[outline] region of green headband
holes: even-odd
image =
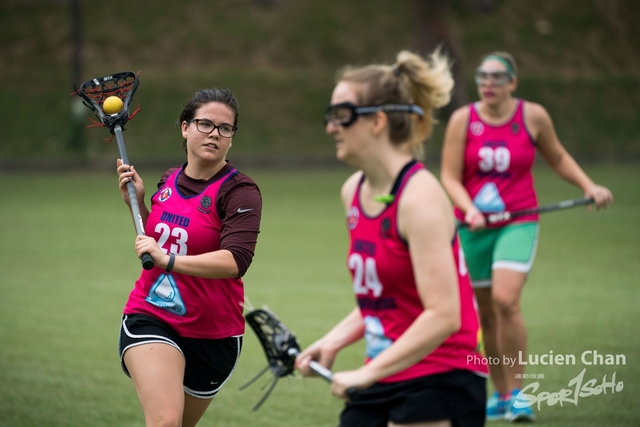
[[[513,68],[509,62],[503,58],[499,56],[495,55],[489,55],[485,57],[484,57],[482,61],[482,63],[490,59],[496,60],[503,64],[507,69],[510,75],[515,76],[515,72]]]

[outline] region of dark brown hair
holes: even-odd
[[[237,127],[239,112],[239,105],[237,100],[231,91],[225,88],[220,89],[215,87],[197,91],[190,101],[186,105],[183,109],[179,117],[179,125],[181,126],[183,122],[188,121],[193,119],[197,110],[207,103],[218,102],[228,106],[234,114],[234,121],[233,125]],[[183,147],[186,153],[186,140],[183,140]]]

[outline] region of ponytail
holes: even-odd
[[[365,88],[358,101],[363,105],[404,104],[415,104],[424,110],[423,116],[401,112],[386,113],[389,118],[389,135],[391,142],[398,145],[408,143],[413,154],[417,157],[423,156],[423,141],[430,136],[435,121],[433,111],[448,104],[454,83],[450,70],[449,59],[437,50],[426,59],[408,51],[399,52],[394,65],[370,65],[359,68],[346,67],[338,75],[338,81],[349,81],[362,84]]]

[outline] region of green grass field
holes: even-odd
[[[117,340],[122,306],[141,267],[133,251],[134,230],[118,191],[115,173],[71,174],[62,175],[0,174],[4,195],[1,209],[0,270],[3,274],[0,290],[0,426],[21,427],[46,426],[142,426],[144,421],[131,382],[118,367]],[[637,329],[640,319],[638,277],[640,273],[640,194],[638,165],[612,167],[596,166],[585,168],[595,180],[611,188],[617,201],[608,211],[588,214],[581,208],[544,215],[537,259],[523,298],[531,354],[573,354],[578,358],[576,366],[528,366],[527,372],[545,378],[525,380],[541,383],[537,393],[571,388],[570,382],[586,367],[585,380],[595,379],[598,385],[614,376],[624,386],[620,392],[580,397],[577,404],[541,405],[537,426],[640,426],[637,397],[640,392],[640,345]],[[297,333],[303,346],[310,344],[349,311],[353,304],[345,260],[347,238],[337,191],[349,170],[337,169],[329,171],[286,171],[246,170],[262,188],[264,201],[263,224],[254,263],[245,278],[247,294],[254,306],[268,305]],[[262,395],[261,382],[242,392],[237,389],[256,374],[266,363],[252,331],[248,331],[238,369],[202,419],[201,426],[334,426],[342,404],[331,396],[327,385],[319,380],[284,379],[257,414],[250,410]],[[547,167],[538,167],[535,172],[541,204],[580,196],[579,192],[553,175]],[[626,365],[584,366],[579,356],[590,349],[602,354],[624,354]],[[339,370],[357,367],[362,361],[362,347],[357,345],[342,352],[335,367]],[[140,170],[148,188],[152,188],[160,171]]]

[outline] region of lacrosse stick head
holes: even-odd
[[[126,122],[133,116],[129,112],[129,106],[139,83],[137,75],[134,72],[126,71],[106,76],[92,79],[85,82],[79,87],[74,87],[76,94],[83,98],[84,104],[92,110],[103,125],[109,128],[112,133],[115,126],[120,125],[123,129]],[[114,114],[106,114],[103,110],[104,101],[111,96],[118,96],[123,102],[123,109]]]
[[[298,342],[294,334],[270,311],[266,309],[257,309],[251,311],[245,315],[245,319],[254,331],[258,338],[268,360],[268,365],[257,375],[239,389],[243,390],[262,376],[269,369],[273,375],[273,379],[265,394],[254,407],[253,411],[257,411],[269,396],[277,384],[279,379],[293,373],[296,357],[300,350]]]
[[[294,366],[297,354],[300,352],[300,346],[296,337],[276,316],[276,315],[267,309],[255,309],[246,314],[245,318],[247,322],[254,331],[259,340],[267,358],[269,367],[274,377],[279,378],[291,375],[294,371]]]

